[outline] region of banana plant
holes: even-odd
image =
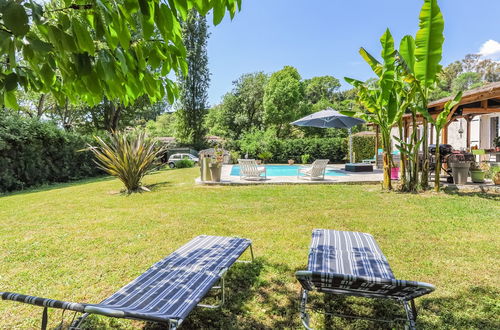
[[[405,79],[408,83],[413,84],[418,94],[416,109],[424,118],[423,123],[422,145],[423,151],[423,163],[421,181],[422,188],[427,189],[429,178],[428,141],[428,111],[427,107],[430,91],[434,88],[438,74],[441,70],[442,49],[444,41],[444,19],[438,4],[437,0],[425,0],[419,16],[419,29],[414,40],[413,36],[406,36],[402,39],[399,51],[401,62],[405,69],[406,75]],[[414,153],[418,153],[417,149]]]
[[[448,101],[445,105],[443,111],[438,114],[434,120],[431,115],[427,113],[426,118],[429,122],[433,124],[435,129],[435,146],[436,144],[435,153],[435,167],[434,190],[439,193],[440,189],[440,173],[441,169],[440,152],[439,143],[440,145],[440,136],[441,132],[447,123],[447,118],[451,111],[460,101],[462,97],[462,92],[458,92],[452,100]]]
[[[388,28],[380,40],[382,47],[381,56],[384,62],[380,62],[363,48],[360,49],[360,54],[370,66],[378,78],[376,86],[372,86],[365,82],[346,77],[345,80],[357,89],[357,99],[365,108],[366,112],[343,111],[342,113],[347,115],[361,118],[368,122],[374,123],[378,125],[380,129],[382,138],[384,173],[383,188],[387,190],[392,190],[391,177],[390,178],[392,164],[391,141],[391,129],[400,119],[403,113],[403,109],[400,105],[400,99],[397,92],[400,85],[397,81],[396,68],[396,51],[394,47],[394,40]]]

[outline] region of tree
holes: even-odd
[[[477,54],[467,54],[465,58],[459,61],[456,61],[443,68],[438,75],[437,84],[436,88],[430,92],[430,100],[435,100],[449,96],[458,92],[478,87],[482,84],[490,82],[500,81],[500,63],[489,59],[481,59],[481,56]],[[453,84],[458,79],[462,80],[455,83],[456,87],[453,89]],[[458,77],[466,73],[466,75],[460,78]]]
[[[304,92],[300,74],[294,67],[286,66],[283,69],[272,74],[266,86],[264,96],[264,124],[276,127],[276,133],[278,138],[284,136],[289,132],[290,128],[289,123],[298,118],[305,113],[305,105],[303,101],[304,97]]]
[[[204,124],[204,118],[207,112],[208,91],[210,79],[210,75],[208,67],[207,44],[208,36],[206,18],[194,10],[191,10],[186,20],[183,24],[183,40],[187,50],[187,60],[188,66],[187,75],[178,75],[181,90],[179,100],[180,109],[178,111],[178,138],[184,143],[191,145],[196,148],[202,148],[205,144],[205,136],[206,130]]]
[[[204,16],[212,9],[214,25],[219,25],[227,10],[232,18],[241,5],[241,0],[185,0],[181,1],[139,0],[115,0],[103,1],[91,0],[83,2],[55,1],[43,6],[34,1],[21,0],[17,1],[0,1],[0,106],[18,108],[16,91],[21,88],[53,94],[59,105],[64,105],[67,100],[72,104],[81,100],[91,106],[99,104],[104,96],[109,100],[120,100],[126,107],[143,95],[148,95],[153,102],[167,96],[172,103],[177,94],[177,87],[167,76],[172,70],[187,73],[186,50],[182,41],[180,21],[186,20],[188,13],[194,9]]]
[[[241,75],[237,80],[233,81],[233,90],[225,95],[220,105],[210,110],[207,121],[207,127],[213,134],[237,140],[245,133],[255,128],[259,129],[263,129],[263,117],[264,109],[263,102],[265,86],[268,80],[268,76],[262,72]]]
[[[168,110],[168,105],[164,102],[159,101],[153,104],[147,96],[143,96],[130,105],[126,106],[122,103],[118,101],[113,101],[105,99],[99,105],[92,107],[85,107],[85,114],[90,120],[80,129],[89,131],[104,130],[111,132],[123,129],[129,126],[133,126],[145,124],[148,120],[153,120],[162,113]]]
[[[151,120],[146,123],[146,131],[149,136],[156,137],[171,137],[175,136],[176,121],[177,117],[174,113],[167,112],[160,115],[155,120]]]
[[[321,99],[328,100],[331,102],[334,101],[337,90],[339,89],[341,85],[338,79],[332,76],[321,76],[312,78],[304,81],[305,88],[304,89],[305,98],[310,104],[314,104],[318,103]]]
[[[453,94],[461,91],[463,91],[461,92],[478,87],[480,87],[482,84],[481,74],[480,74],[476,72],[464,72],[466,73],[462,73],[455,78],[452,83],[451,89]]]
[[[382,138],[383,158],[383,167],[384,171],[383,180],[383,188],[387,190],[392,190],[391,178],[392,156],[391,129],[399,120],[403,113],[398,93],[401,89],[401,84],[396,74],[396,52],[394,46],[394,40],[388,28],[380,40],[382,47],[381,56],[384,62],[380,62],[363,48],[360,49],[360,54],[371,67],[374,72],[378,77],[377,84],[369,81],[364,82],[350,78],[345,78],[347,82],[353,85],[358,90],[357,100],[363,105],[366,110],[356,111],[342,111],[347,115],[360,117],[366,121],[374,123],[378,125],[380,129]]]

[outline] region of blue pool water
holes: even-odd
[[[265,165],[267,172],[267,176],[296,176],[299,167],[301,166],[295,165]],[[325,173],[326,176],[346,176],[346,174],[340,171],[334,170],[327,170]],[[239,165],[233,165],[230,174],[232,176],[240,176],[240,170]]]

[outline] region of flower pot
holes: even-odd
[[[398,180],[399,178],[399,168],[397,167],[392,167],[391,170],[391,180]]]
[[[289,159],[288,162],[289,165],[294,165],[295,161],[293,159]]]
[[[485,173],[484,171],[480,170],[472,170],[470,171],[471,175],[471,180],[475,183],[484,183]]]
[[[212,181],[211,173],[210,168],[210,159],[206,157],[205,156],[202,160],[200,168],[201,174],[201,180],[204,181]]]
[[[221,164],[210,164],[210,171],[213,183],[214,182],[220,182],[221,180],[221,176],[222,168]]]
[[[499,172],[494,175],[496,176],[493,176],[493,181],[495,185],[500,185],[500,172]]]
[[[463,184],[467,183],[467,179],[469,171],[470,166],[470,162],[454,162],[450,164],[452,170],[453,182],[456,184]]]

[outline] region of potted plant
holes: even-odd
[[[485,175],[485,170],[484,172],[476,162],[472,162],[470,166],[470,170],[471,178],[472,182],[477,183],[484,183]]]
[[[263,151],[265,152],[261,152],[258,156],[260,158],[261,158],[264,163],[268,162],[272,157],[273,155],[272,153],[268,151]]]
[[[499,136],[495,138],[494,138],[493,142],[495,146],[495,150],[496,152],[500,152],[500,136]]]
[[[214,154],[211,159],[209,166],[211,174],[212,180],[214,182],[220,182],[221,180],[221,176],[222,168],[224,157],[224,151],[223,149],[219,147],[215,147],[214,150]]]

